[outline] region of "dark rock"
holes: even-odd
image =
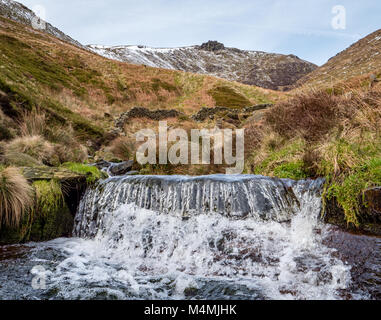
[[[209,108],[204,107],[202,108],[201,108],[199,112],[198,112],[194,115],[191,118],[196,121],[199,122],[205,121],[207,118],[212,119],[214,119],[214,117],[217,113],[227,111],[231,112],[235,112],[235,111],[229,108],[225,107],[221,107]]]
[[[5,115],[9,116],[11,118],[16,118],[19,114],[16,109],[12,106],[10,99],[7,94],[0,90],[0,110],[2,110],[3,111]]]
[[[199,48],[202,50],[214,52],[222,50],[226,49],[225,48],[224,44],[221,43],[217,41],[209,41],[207,42],[202,44]]]
[[[134,162],[133,160],[129,160],[121,163],[116,164],[112,164],[109,168],[109,173],[113,176],[119,176],[124,175],[131,171],[134,164]]]
[[[107,168],[108,168],[113,164],[109,162],[104,160],[101,160],[99,161],[94,164],[92,164],[100,170]]]
[[[257,105],[245,108],[244,111],[246,113],[252,113],[256,111],[264,110],[273,106],[273,104],[261,104]]]
[[[377,188],[372,188],[365,191],[364,194],[364,198],[363,196],[364,202],[361,211],[361,216],[366,218],[367,221],[377,223],[381,223],[381,187],[375,187]]]

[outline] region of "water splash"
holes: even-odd
[[[51,277],[52,288],[59,292],[61,298],[94,298],[98,297],[125,299],[181,299],[185,298],[204,299],[340,299],[340,289],[346,288],[350,281],[349,267],[334,256],[334,251],[321,243],[327,228],[318,221],[321,208],[320,194],[323,181],[299,181],[272,179],[256,176],[209,176],[196,178],[180,177],[125,177],[108,179],[86,193],[76,219],[75,234],[83,238],[51,244],[65,254],[65,259],[57,265]]]

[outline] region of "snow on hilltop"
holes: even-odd
[[[293,55],[285,55],[253,51],[241,50],[233,48],[227,48],[222,44],[215,41],[210,41],[199,46],[193,46],[173,48],[155,48],[144,46],[131,45],[119,46],[89,45],[90,50],[110,59],[135,64],[211,75],[229,80],[276,90],[286,90],[302,77],[316,69],[316,65],[300,59]]]

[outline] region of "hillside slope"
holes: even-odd
[[[111,47],[99,45],[90,45],[89,48],[95,52],[110,59],[141,65],[211,75],[233,81],[237,81],[242,83],[275,90],[286,90],[298,80],[305,75],[316,69],[316,65],[300,59],[293,55],[285,55],[269,53],[258,51],[249,51],[226,47],[222,44],[214,41],[210,41],[199,46],[194,46],[175,48],[155,48],[143,46],[115,46]]]
[[[365,75],[369,73],[372,73],[379,77],[381,70],[381,29],[380,29],[360,40],[349,47],[332,58],[325,64],[301,79],[297,82],[297,86],[307,85],[310,86],[319,86],[330,85],[353,78],[353,77]]]
[[[212,107],[216,105],[235,108],[245,107],[261,103],[266,103],[276,101],[280,94],[276,92],[211,77],[176,71],[132,65],[106,59],[51,36],[5,18],[0,17],[0,94],[1,109],[6,116],[16,118],[25,110],[31,110],[37,107],[44,110],[61,121],[68,121],[85,139],[104,136],[104,133],[114,128],[114,118],[137,105],[151,109],[175,109],[189,116],[204,106]]]
[[[11,19],[12,20],[24,24],[28,26],[32,26],[33,19],[39,19],[34,12],[20,3],[15,1],[9,0],[0,0],[0,16]],[[44,31],[49,34],[54,36],[62,40],[73,44],[77,46],[84,47],[80,43],[64,33],[50,24],[46,22]]]

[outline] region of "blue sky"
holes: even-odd
[[[30,8],[40,5],[46,9],[46,20],[83,44],[104,44],[109,45],[140,44],[158,47],[173,47],[200,44],[208,40],[218,40],[228,46],[243,49],[292,54],[320,65],[359,39],[380,28],[381,1],[377,0],[251,0],[21,0],[19,1]],[[346,29],[333,29],[331,20],[336,16],[332,12],[332,8],[338,5],[344,6],[346,13]]]

